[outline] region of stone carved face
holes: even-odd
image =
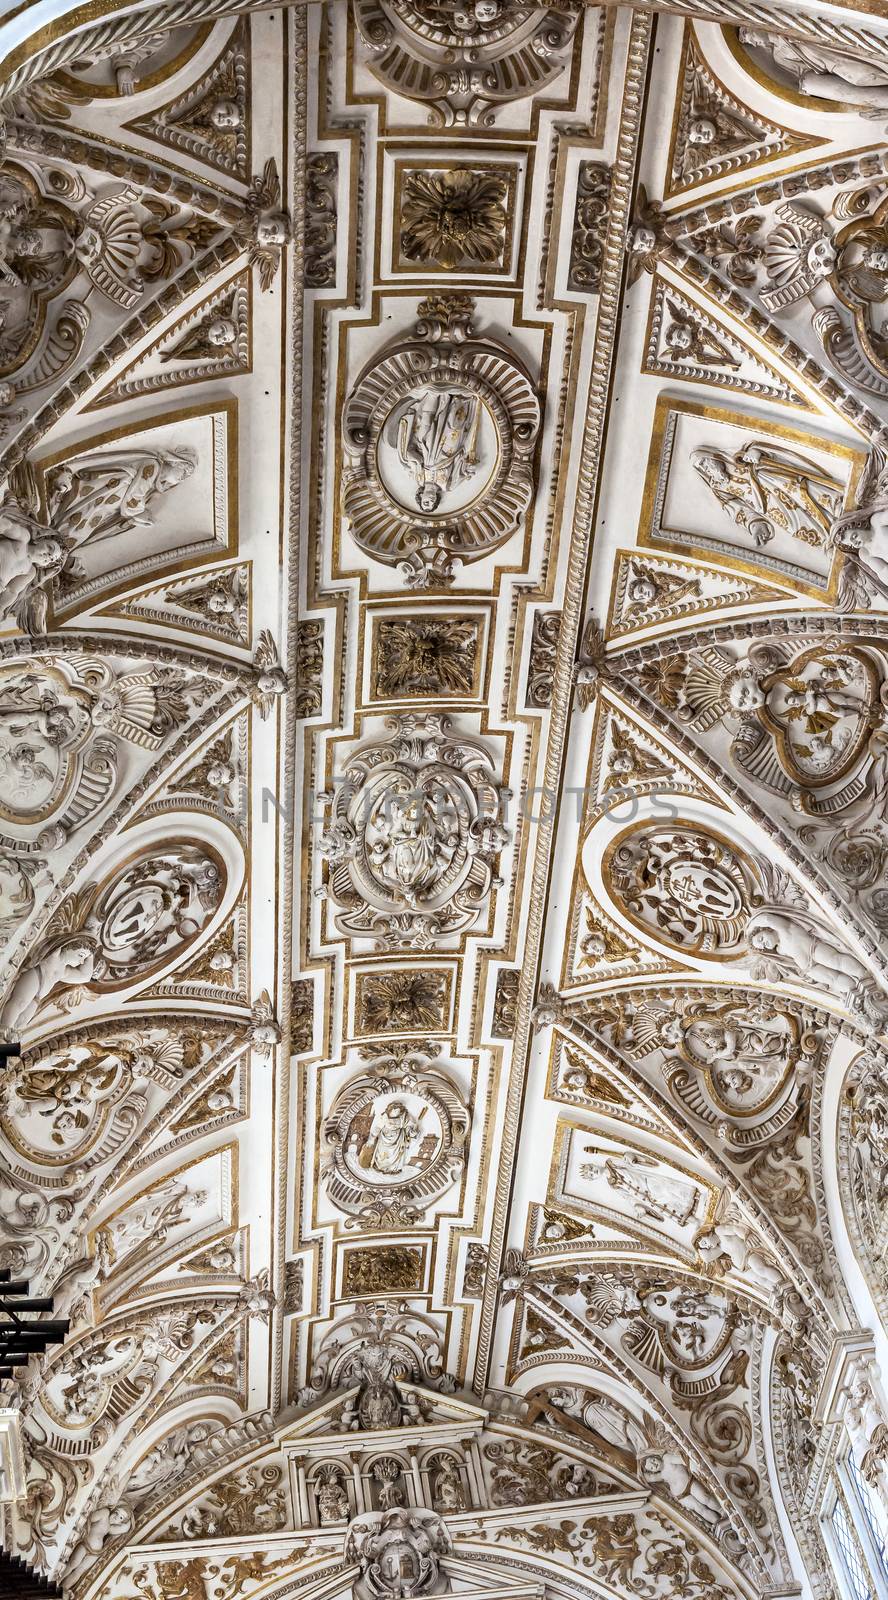
[[[285,246],[290,236],[290,229],[288,220],[283,213],[269,213],[259,219],[256,231],[256,241],[260,248],[279,248]]]
[[[828,239],[822,238],[815,241],[811,246],[807,255],[808,268],[817,280],[830,275],[836,263],[836,252],[834,247]]]
[[[629,247],[632,253],[638,255],[648,255],[654,252],[657,242],[656,234],[653,229],[642,224],[636,226],[632,231],[629,241]]]
[[[228,131],[240,128],[243,123],[243,118],[240,108],[235,101],[228,99],[221,99],[215,102],[210,112],[210,122],[216,131]]]
[[[669,347],[673,352],[684,353],[691,349],[694,343],[692,330],[686,323],[673,323],[668,329],[666,335],[666,341]]]
[[[215,318],[207,325],[205,334],[207,343],[215,347],[224,347],[232,345],[237,337],[237,329],[233,321],[227,318]]]
[[[706,147],[712,145],[715,139],[717,130],[715,125],[709,118],[701,117],[693,120],[690,126],[688,134],[689,142],[698,147]]]

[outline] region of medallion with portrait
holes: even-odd
[[[419,1095],[395,1089],[377,1095],[355,1113],[349,1125],[344,1150],[346,1164],[360,1182],[389,1184],[409,1182],[426,1171],[441,1149],[443,1134],[440,1117],[432,1105]]]
[[[420,1220],[428,1207],[449,1188],[462,1170],[469,1116],[450,1076],[440,1070],[441,1064],[423,1050],[401,1058],[377,1056],[338,1094],[324,1123],[326,1149],[321,1174],[333,1204],[368,1225],[386,1226]]]
[[[105,1131],[113,1108],[125,1096],[139,1070],[139,1053],[121,1041],[117,1046],[106,1046],[97,1040],[85,1038],[45,1055],[22,1060],[8,1072],[0,1090],[0,1129],[18,1152],[49,1166],[83,1158]]]
[[[397,566],[411,588],[449,582],[461,563],[477,559],[506,541],[521,526],[533,498],[535,448],[541,421],[541,405],[529,375],[510,350],[489,337],[476,339],[471,325],[474,301],[465,295],[440,295],[419,302],[414,337],[391,346],[363,369],[346,402],[342,425],[344,464],[341,481],[341,510],[356,545],[379,562]]]
[[[77,754],[92,734],[91,697],[85,689],[72,684],[59,669],[41,661],[0,671],[0,819],[10,823],[43,822],[63,804],[78,776]]]
[[[779,759],[787,772],[798,784],[818,786],[833,782],[848,773],[863,752],[871,729],[872,716],[878,704],[879,679],[874,665],[859,650],[816,647],[806,651],[788,666],[765,677],[761,683],[761,720],[774,736]]]

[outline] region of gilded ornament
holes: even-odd
[[[520,972],[516,969],[503,968],[498,972],[495,991],[492,1024],[492,1031],[495,1036],[501,1038],[512,1038],[516,1023],[516,1010],[520,980]]]
[[[612,898],[633,924],[672,948],[696,955],[713,955],[720,960],[743,954],[747,927],[754,904],[761,899],[761,887],[755,865],[746,853],[713,832],[692,826],[669,826],[649,822],[629,829],[605,852],[604,871]]]
[[[306,159],[306,178],[303,225],[304,237],[306,284],[312,288],[327,287],[335,283],[338,221],[337,212],[339,173],[339,157],[336,151],[311,152]]]
[[[445,971],[421,967],[384,973],[369,972],[359,973],[356,978],[356,1006],[358,1031],[362,1034],[397,1032],[418,1033],[446,1029],[449,1019],[450,975]]]
[[[526,698],[528,706],[544,709],[551,705],[554,683],[554,674],[560,630],[561,616],[559,611],[537,611],[534,615],[531,639]]]
[[[473,620],[459,620],[450,617],[390,618],[379,619],[374,631],[373,648],[373,693],[380,698],[391,699],[474,693],[479,642],[479,623]]]
[[[400,252],[408,260],[435,264],[449,270],[472,263],[502,265],[506,239],[507,213],[507,183],[502,173],[494,169],[484,170],[456,168],[447,170],[408,171],[404,174],[401,193]]]
[[[387,88],[428,105],[430,120],[439,126],[488,127],[493,121],[498,105],[536,94],[563,71],[577,24],[579,7],[568,0],[533,5],[525,0],[477,0],[468,6],[454,0],[356,0],[355,21],[373,72]]]
[[[357,1299],[369,1295],[390,1292],[413,1293],[422,1289],[424,1280],[423,1258],[421,1251],[405,1246],[390,1245],[371,1249],[349,1250],[346,1256],[343,1278],[343,1295]]]
[[[570,290],[582,293],[597,293],[600,287],[604,245],[607,230],[612,179],[612,169],[603,163],[587,160],[579,164],[577,190],[567,285]]]

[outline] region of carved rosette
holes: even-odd
[[[378,947],[425,947],[474,925],[493,885],[493,861],[509,835],[498,819],[507,791],[500,788],[491,756],[481,744],[450,731],[450,719],[439,714],[387,718],[390,735],[355,748],[333,799],[331,819],[319,845],[330,864],[327,893],[340,910],[335,922],[340,931],[374,937]]]
[[[399,94],[429,104],[430,120],[441,126],[488,126],[494,122],[496,105],[535,94],[563,71],[581,8],[561,0],[549,6],[523,4],[518,0],[492,0],[484,7],[461,6],[449,0],[435,0],[431,5],[418,0],[357,0],[354,9],[357,30],[373,58],[372,69],[381,82]],[[480,9],[488,14],[482,20],[477,14]]]
[[[431,1205],[458,1181],[465,1164],[470,1116],[452,1082],[427,1055],[418,1053],[399,1061],[388,1055],[378,1058],[342,1090],[324,1124],[326,1147],[321,1173],[330,1200],[363,1226],[400,1227],[421,1221]]]
[[[529,375],[510,351],[495,341],[471,339],[471,300],[463,296],[421,302],[414,339],[397,343],[364,369],[347,401],[342,426],[345,459],[341,490],[342,513],[360,550],[386,565],[395,565],[411,588],[450,582],[460,564],[476,560],[501,545],[521,527],[534,495],[533,457],[541,421],[541,405]]]

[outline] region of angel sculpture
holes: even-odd
[[[68,544],[55,528],[38,521],[39,500],[33,473],[27,467],[17,469],[10,476],[5,496],[0,507],[0,620],[11,616],[22,631],[30,634],[45,632],[48,607],[46,585],[64,569],[71,569]]]
[[[673,176],[680,179],[687,185],[707,174],[714,163],[749,146],[752,137],[748,123],[706,90],[703,80],[695,75],[692,85],[686,135],[676,150]]]
[[[249,264],[258,267],[260,288],[263,292],[269,289],[277,273],[283,249],[292,238],[292,226],[289,214],[280,207],[281,192],[279,176],[274,158],[270,158],[265,164],[262,175],[254,178],[246,197],[244,218],[235,226],[235,234],[246,244]]]
[[[0,1011],[0,1026],[14,1036],[20,1033],[54,995],[59,1006],[70,1006],[92,980],[101,976],[106,964],[95,939],[73,931],[69,936],[44,948],[35,960],[20,971]]]
[[[212,94],[186,105],[177,112],[168,113],[168,126],[177,133],[200,141],[218,159],[226,164],[236,162],[239,154],[245,148],[244,129],[246,119],[242,88],[238,81],[238,71],[233,56],[214,79]]]
[[[250,1041],[257,1054],[263,1057],[269,1056],[282,1035],[268,990],[263,990],[251,1009]]]
[[[254,657],[252,682],[250,688],[250,697],[264,721],[269,715],[276,699],[285,693],[288,686],[287,674],[280,664],[277,648],[269,631],[264,629],[260,634]]]
[[[191,361],[220,360],[232,351],[238,340],[239,332],[237,323],[229,313],[233,307],[233,296],[228,303],[221,306],[192,327],[168,350],[160,352],[161,363]]]
[[[670,319],[666,324],[663,334],[665,353],[676,362],[693,361],[702,365],[726,367],[738,371],[741,362],[734,357],[728,346],[707,327],[702,318],[695,318],[677,302],[667,297],[666,303]]]
[[[859,54],[851,56],[819,44],[755,29],[739,28],[740,43],[767,53],[775,64],[794,80],[802,94],[832,102],[859,107],[867,114],[877,116],[888,112],[888,69]]]
[[[720,1505],[690,1469],[683,1455],[671,1445],[671,1440],[663,1442],[639,1455],[638,1466],[641,1479],[651,1487],[664,1489],[669,1496],[709,1528],[717,1528],[725,1522],[725,1513]]]
[[[119,1501],[113,1490],[109,1489],[108,1496],[90,1513],[81,1536],[74,1548],[65,1569],[65,1585],[78,1583],[89,1567],[94,1564],[110,1541],[119,1539],[132,1532],[135,1519],[129,1507]]]
[[[181,610],[203,619],[215,630],[233,634],[245,644],[248,638],[249,606],[249,588],[246,569],[236,566],[219,569],[199,578],[183,580],[169,585],[166,591],[166,600]]]
[[[645,186],[640,184],[638,190],[638,200],[637,213],[627,236],[628,263],[627,280],[631,287],[644,272],[652,273],[659,257],[665,254],[672,241],[678,237],[680,224],[667,219],[659,202],[649,200]]]
[[[754,977],[771,981],[780,978],[822,989],[829,995],[856,1010],[867,1012],[871,1010],[875,981],[869,969],[839,942],[819,918],[795,905],[769,904],[755,910],[747,922],[746,941],[753,959],[751,970]]]
[[[781,222],[767,238],[764,255],[764,265],[772,287],[761,291],[761,300],[766,309],[772,313],[784,310],[810,295],[818,283],[830,276],[836,267],[837,254],[830,232],[818,214],[795,202],[788,202],[776,209]]]
[[[888,599],[888,456],[883,446],[872,444],[857,492],[857,504],[855,508],[835,518],[830,528],[829,544],[845,553],[845,566],[858,570],[864,579],[864,587],[871,582],[879,593]],[[862,596],[863,603],[867,604],[870,596]]]
[[[626,586],[625,607],[627,616],[635,616],[652,608],[666,608],[676,606],[688,600],[698,600],[703,592],[699,578],[689,578],[657,568],[643,566],[632,562]]]

